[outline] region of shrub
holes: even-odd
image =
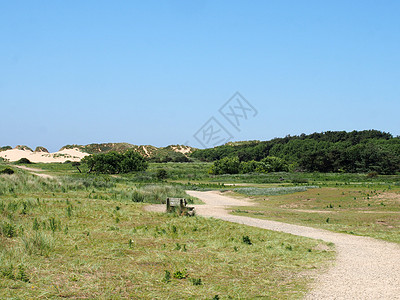
[[[132,193],[132,201],[135,202],[144,202],[145,197],[144,196],[142,193],[136,190]]]
[[[370,172],[365,176],[368,178],[374,178],[378,177],[378,172],[374,171]]]
[[[156,173],[156,176],[158,180],[163,180],[167,178],[168,176],[168,174],[166,170],[164,169],[158,169]]]
[[[2,174],[11,175],[15,173],[14,170],[8,167],[6,168],[1,171],[0,170],[0,174]]]
[[[31,161],[29,159],[25,158],[22,158],[16,162],[19,164],[31,164]]]
[[[89,169],[88,173],[94,172],[98,173],[107,174],[111,174],[128,173],[136,171],[143,171],[147,169],[148,165],[147,161],[138,153],[133,150],[129,150],[122,154],[114,151],[104,153],[96,154],[84,157],[81,162],[87,165]]]
[[[188,277],[187,271],[185,270],[181,271],[180,270],[176,271],[173,275],[174,278],[179,279],[184,279]]]
[[[250,245],[252,245],[252,243],[249,237],[250,236],[243,236],[242,239],[243,243]]]

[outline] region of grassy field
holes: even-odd
[[[101,176],[80,174],[69,164],[34,164],[28,166],[45,170],[46,174],[57,176],[53,179],[44,179],[14,168],[15,175],[0,175],[0,298],[122,298],[169,299],[194,298],[205,299],[252,298],[293,299],[300,298],[308,288],[311,278],[332,260],[334,253],[332,246],[319,241],[199,217],[180,217],[175,215],[150,213],[143,210],[145,203],[161,203],[167,196],[184,196],[184,186],[163,182],[144,182],[138,179],[138,175],[118,176]],[[139,176],[151,176],[152,169],[148,173]],[[153,170],[160,165],[153,165]]]
[[[380,184],[374,185],[361,184],[357,187],[350,185],[341,185],[337,187],[329,187],[313,188],[291,194],[283,192],[291,188],[281,187],[281,194],[271,193],[271,189],[260,188],[236,189],[235,195],[250,197],[256,202],[257,206],[240,209],[234,212],[236,214],[268,219],[326,229],[334,231],[358,235],[368,236],[393,242],[400,243],[400,188],[389,185],[384,186]]]

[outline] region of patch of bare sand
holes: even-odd
[[[71,161],[80,161],[81,159],[89,154],[83,152],[76,148],[74,149],[64,149],[60,151],[52,153],[41,151],[32,151],[29,149],[20,149],[16,147],[16,148],[10,150],[2,151],[0,152],[0,156],[6,160],[12,162],[20,160],[22,158],[26,158],[30,161],[36,163],[56,163],[54,162],[62,163],[68,160]]]

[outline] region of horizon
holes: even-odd
[[[399,2],[336,1],[332,3],[284,1],[277,2],[207,1],[184,2],[179,0],[118,3],[95,1],[59,3],[49,2],[36,3],[25,1],[3,3],[0,12],[1,56],[0,94],[2,113],[0,143],[4,145],[28,145],[31,149],[41,145],[53,153],[68,144],[108,143],[112,141],[160,147],[167,145],[187,144],[199,148],[229,141],[268,140],[278,137],[328,131],[379,130],[400,136],[400,128],[398,119],[400,88],[396,81],[400,76],[400,35]],[[210,135],[216,128],[225,134],[214,139]],[[244,104],[239,115],[237,103]]]

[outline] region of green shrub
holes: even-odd
[[[1,171],[0,170],[0,174],[2,174],[11,175],[15,173],[14,170],[8,167],[6,168]]]
[[[250,236],[243,236],[242,239],[243,243],[250,245],[252,245],[252,243],[249,237]]]
[[[144,157],[135,151],[131,149],[124,153],[120,153],[113,151],[106,153],[95,154],[84,157],[81,162],[84,164],[86,164],[89,170],[88,173],[92,172],[106,174],[114,174],[127,173],[147,170],[148,164]]]
[[[185,270],[181,271],[179,270],[175,272],[174,271],[173,277],[177,279],[184,279],[188,277],[187,271]]]
[[[167,178],[168,176],[168,174],[166,170],[164,169],[158,169],[156,173],[156,178],[159,180],[163,180]]]
[[[0,234],[5,237],[9,238],[13,238],[13,237],[17,236],[17,231],[16,226],[7,222],[3,222],[0,226]]]
[[[17,164],[31,164],[31,161],[29,159],[25,158],[21,158],[21,159],[17,161]]]

